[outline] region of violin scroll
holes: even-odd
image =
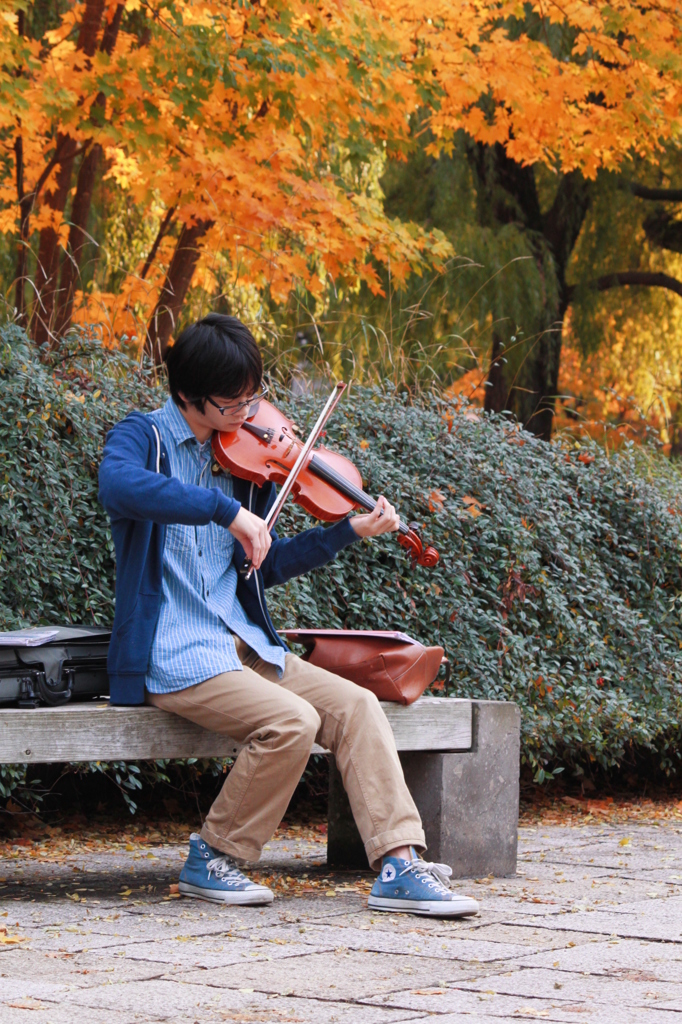
[[[398,536],[398,543],[408,551],[412,560],[412,566],[421,565],[428,568],[434,567],[439,562],[439,554],[435,548],[431,546],[424,546],[418,531],[418,523],[410,523],[408,532],[404,534],[401,532]]]

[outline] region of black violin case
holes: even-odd
[[[31,708],[42,706],[60,706],[72,701],[84,701],[109,696],[109,684],[106,665],[111,631],[103,628],[82,626],[76,627],[38,627],[16,631],[16,643],[12,634],[0,634],[0,706]],[[34,646],[25,646],[18,641],[28,639],[39,642]],[[43,639],[49,632],[57,634],[47,639]]]

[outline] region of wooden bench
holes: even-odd
[[[504,876],[516,871],[519,776],[520,715],[513,703],[445,698],[423,697],[410,706],[382,704],[392,727],[408,784],[423,819],[429,849],[427,858],[451,864],[455,877]],[[179,717],[152,707],[113,707],[106,700],[57,708],[0,709],[0,763],[46,763],[235,756],[241,747],[227,737],[207,731]],[[333,759],[330,768],[328,862],[336,867],[366,865],[366,858]],[[318,746],[312,753],[325,753]]]

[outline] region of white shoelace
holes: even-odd
[[[213,873],[217,879],[236,883],[248,880],[227,855],[221,855],[210,860],[207,865],[208,873],[209,877]]]
[[[428,880],[429,887],[437,890],[443,893],[450,892],[449,881],[452,874],[452,870],[448,865],[434,862],[426,862],[419,857],[414,857],[399,874],[400,877],[408,873],[413,871],[419,880],[423,878]]]

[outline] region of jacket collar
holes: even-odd
[[[196,440],[194,433],[176,404],[170,396],[161,410],[161,417],[165,426],[168,430],[173,438],[177,447],[189,440]]]

